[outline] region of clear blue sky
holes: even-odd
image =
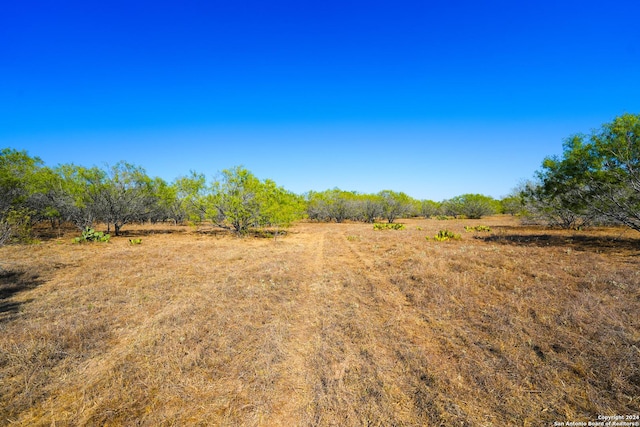
[[[421,198],[440,200],[464,193],[481,193],[500,198],[523,179],[531,178],[545,155],[560,154],[563,137],[589,131],[623,113],[640,113],[640,1],[615,1],[294,1],[35,1],[5,2],[0,11],[0,146],[26,150],[52,166],[62,163],[102,166],[124,160],[144,167],[150,176],[159,176],[169,181],[194,169],[212,179],[219,170],[242,164],[261,178],[269,178],[297,193],[336,187],[368,193],[391,188]]]

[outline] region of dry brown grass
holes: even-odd
[[[593,420],[595,416],[640,412],[640,235],[617,228],[571,232],[519,227],[512,218],[496,217],[478,221],[404,220],[408,228],[401,231],[376,231],[364,224],[297,224],[284,239],[238,238],[226,234],[180,227],[129,227],[129,235],[106,244],[72,245],[70,235],[29,246],[0,247],[0,424],[32,425],[440,425],[444,426],[551,425],[556,421]],[[463,235],[460,241],[437,242],[425,240],[445,227]],[[492,233],[465,233],[464,225],[491,225]],[[129,245],[130,236],[142,237],[142,245]]]

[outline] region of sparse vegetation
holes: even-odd
[[[96,231],[92,228],[87,227],[82,233],[81,236],[74,238],[72,242],[77,243],[97,242],[108,243],[110,240],[110,234],[106,234],[103,232]]]
[[[376,223],[372,226],[374,230],[401,230],[405,229],[405,225],[400,223]]]
[[[620,224],[637,230],[637,119],[626,115],[585,141],[578,136],[566,145],[563,159],[546,159],[537,182],[500,201],[478,194],[466,194],[442,202],[418,201],[389,189],[373,195],[335,190],[298,196],[239,167],[223,171],[210,187],[196,171],[169,184],[147,176],[142,168],[122,162],[107,170],[66,165],[51,169],[23,152],[4,148],[0,157],[0,424],[25,425],[487,425],[544,425],[564,420],[587,421],[602,413],[636,413],[640,403],[640,320],[640,237],[626,235]],[[512,216],[486,217],[496,211],[575,229],[567,231],[520,224]],[[125,223],[136,237],[110,239],[110,225],[118,236]],[[276,244],[258,237],[277,237],[289,225],[294,229]],[[427,233],[450,244],[418,244]],[[430,219],[414,219],[417,215],[448,221],[446,230]],[[223,229],[258,238],[232,239]],[[69,243],[110,242],[109,246],[79,245]],[[486,224],[471,226],[468,220],[482,217]],[[462,241],[460,230],[479,233]],[[37,236],[43,240],[40,245],[25,246]],[[310,221],[295,223],[305,210]],[[95,231],[95,223],[106,227],[107,233]],[[406,230],[401,233],[382,233],[378,230]],[[588,224],[608,227],[581,229]]]
[[[437,234],[432,238],[437,241],[458,240],[461,238],[461,235],[453,232],[449,230],[439,230]],[[429,237],[427,237],[427,240],[429,240]]]
[[[102,246],[70,244],[74,229],[65,229],[61,239],[54,232],[39,245],[8,245],[0,249],[0,424],[15,425],[410,425],[551,425],[558,420],[589,421],[601,414],[637,414],[640,394],[640,318],[640,238],[617,227],[569,231],[520,226],[514,217],[485,217],[484,224],[496,232],[446,244],[420,244],[419,236],[438,234],[440,223],[424,219],[406,219],[404,233],[382,233],[362,224],[298,222],[276,246],[268,239],[235,239],[222,230],[158,224],[131,225],[128,230],[146,241],[134,250],[127,239],[113,238],[107,251]],[[449,220],[448,230],[462,230],[468,220]]]
[[[476,231],[481,232],[491,232],[491,228],[487,226],[479,225],[477,226],[465,226],[465,231],[470,232]]]

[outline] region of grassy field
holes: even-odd
[[[374,231],[372,225],[299,223],[283,238],[236,237],[213,229],[176,226],[129,226],[109,243],[71,244],[74,233],[45,239],[40,244],[0,247],[0,425],[96,425],[417,426],[539,426],[568,421],[595,420],[597,416],[640,413],[640,234],[622,229],[597,229],[571,232],[521,226],[509,216],[479,220],[402,220],[407,229]],[[461,235],[461,240],[440,242],[425,239],[446,228]],[[466,232],[464,226],[489,225],[491,232]],[[129,244],[129,238],[143,238],[140,245]]]

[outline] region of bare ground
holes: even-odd
[[[406,230],[373,231],[371,225],[299,223],[283,238],[237,238],[216,231],[166,226],[129,227],[129,236],[142,237],[142,245],[131,245],[126,236],[105,244],[73,245],[68,236],[29,246],[0,247],[0,424],[17,425],[408,425],[476,426],[509,425],[548,425],[562,421],[596,420],[597,415],[638,414],[640,410],[640,236],[619,228],[571,232],[519,227],[512,218],[498,217],[478,221],[403,220]],[[438,242],[424,239],[445,227],[463,235],[460,241]],[[491,225],[491,233],[464,232],[464,225]]]

